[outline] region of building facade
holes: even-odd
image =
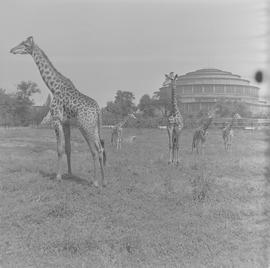
[[[242,78],[238,75],[229,72],[216,69],[202,69],[186,73],[185,75],[179,76],[176,82],[176,89],[177,95],[181,103],[183,110],[188,113],[198,113],[200,110],[209,109],[214,106],[217,101],[222,100],[237,101],[246,103],[253,114],[262,113],[268,113],[270,110],[270,106],[269,102],[259,99],[259,88],[250,84],[248,80]],[[168,92],[168,88],[163,87],[159,90]]]

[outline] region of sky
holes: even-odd
[[[34,97],[37,105],[43,104],[46,100],[49,91],[43,81],[33,60],[30,55],[13,55],[9,53],[10,49],[24,40],[29,36],[33,36],[35,42],[47,55],[57,70],[73,81],[78,90],[95,99],[103,108],[108,101],[113,100],[117,90],[130,91],[134,93],[137,102],[145,94],[152,96],[154,91],[158,90],[164,80],[164,74],[173,71],[180,75],[202,68],[215,68],[231,72],[249,80],[255,85],[254,76],[255,70],[267,68],[267,22],[268,24],[266,0],[151,0],[28,0],[3,0],[0,4],[0,30],[2,39],[0,43],[0,88],[5,88],[9,92],[15,91],[17,84],[21,81],[32,81],[37,83],[42,93]],[[261,95],[268,94],[265,85],[260,86]]]

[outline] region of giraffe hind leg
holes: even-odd
[[[96,166],[97,154],[99,154],[99,159],[100,157],[102,161],[100,162],[101,170],[102,182],[104,179],[103,158],[103,153],[102,146],[100,142],[100,139],[99,142],[98,147],[100,148],[100,152],[98,152],[97,145],[97,139],[98,137],[99,140],[98,132],[99,131],[95,131],[95,133],[92,133],[89,131],[84,127],[80,127],[80,130],[87,143],[91,153],[93,159],[94,175],[94,181],[93,183],[95,187],[99,187],[99,184],[97,179],[96,170]],[[101,153],[101,157],[100,155]]]
[[[175,151],[176,159],[176,165],[179,165],[179,161],[180,163],[179,158],[179,145],[177,142],[175,145],[176,149],[175,147],[176,153]]]
[[[169,139],[169,159],[168,164],[172,164],[173,162],[173,149],[174,151],[173,143],[170,137]]]
[[[179,145],[178,140],[178,136],[175,132],[173,145],[174,151],[174,162],[177,166],[179,163]]]
[[[64,134],[65,140],[65,149],[67,160],[68,170],[68,174],[72,174],[71,167],[71,151],[70,134],[70,124],[69,122],[65,122],[63,125]]]
[[[168,164],[172,164],[173,162],[173,130],[171,126],[168,126],[167,129],[169,140],[169,159]]]
[[[106,157],[104,146],[102,145],[102,141],[100,139],[98,135],[97,135],[95,139],[95,147],[98,154],[99,161],[101,173],[101,176],[102,186],[106,186],[107,183],[105,179],[104,172],[104,166],[106,159],[103,158]]]
[[[57,141],[57,151],[58,157],[57,166],[57,173],[56,178],[57,180],[61,180],[62,178],[62,160],[64,152],[64,132],[63,127],[60,121],[61,120],[57,120],[55,121],[54,122],[54,127],[56,135]]]
[[[107,155],[106,157],[105,147],[105,143],[104,139],[100,139],[100,143],[102,147],[103,151],[103,163],[104,167],[106,165]]]
[[[172,160],[174,164],[178,165],[179,163],[179,140],[180,132],[179,130],[174,128],[172,135],[172,141],[173,147],[172,145],[173,149],[172,147],[173,155],[173,160]]]

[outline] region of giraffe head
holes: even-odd
[[[233,118],[237,120],[237,119],[241,119],[242,117],[237,113],[236,112],[233,116]]]
[[[33,50],[34,42],[33,37],[29,37],[24,41],[23,41],[18,45],[11,49],[10,52],[13,54],[32,54]]]
[[[208,110],[208,116],[209,118],[213,118],[218,110],[218,108],[217,107],[213,107],[209,112]]]
[[[170,72],[169,74],[165,74],[165,81],[163,82],[163,86],[165,86],[174,85],[176,80],[178,77],[178,76],[176,73],[174,76],[174,72]]]
[[[128,113],[129,118],[134,119],[136,119],[136,115],[135,117],[134,113],[130,113],[129,115]]]

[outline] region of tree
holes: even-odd
[[[150,98],[151,97],[147,94],[146,94],[142,96],[139,102],[138,107],[141,112],[143,112],[143,116],[146,117],[152,117],[154,116],[155,108],[154,104],[154,100]]]
[[[128,114],[133,112],[136,111],[136,107],[134,103],[132,102],[136,99],[135,98],[132,92],[126,91],[122,91],[118,90],[116,94],[114,102],[111,101],[107,103],[106,110],[117,115],[121,115],[121,117],[128,115]]]
[[[251,116],[251,113],[246,103],[237,101],[225,100],[220,100],[218,101],[217,101],[216,105],[218,108],[218,112],[221,117],[230,117],[233,113],[237,113],[241,115],[243,117],[247,117]]]
[[[154,92],[153,99],[153,104],[156,108],[160,110],[163,116],[166,117],[168,116],[170,111],[171,111],[171,101],[170,103],[171,96],[169,90],[163,90],[159,89],[159,91]]]
[[[1,124],[5,126],[10,125],[14,116],[15,112],[14,105],[14,100],[11,95],[7,94],[5,90],[4,89],[0,89],[0,112]]]
[[[18,123],[23,125],[27,125],[30,123],[32,115],[31,110],[31,108],[34,103],[33,98],[32,100],[32,95],[40,92],[40,90],[37,85],[37,84],[31,81],[26,82],[22,80],[17,86],[17,91],[14,96],[15,98],[14,102],[15,108],[16,117],[18,121]]]
[[[30,104],[33,105],[34,103],[33,99],[31,98],[33,94],[38,93],[40,93],[40,89],[39,89],[37,84],[34,82],[30,81],[24,82],[26,81],[21,81],[17,86],[17,90],[16,94],[18,97],[19,98],[24,100]]]
[[[41,106],[32,106],[31,113],[31,120],[33,125],[38,126],[46,115],[48,114],[50,108],[51,100],[51,96],[52,95],[48,94],[47,98],[43,105]]]
[[[108,101],[110,102],[107,102],[107,105],[105,109],[109,112],[115,115],[121,115],[122,113],[120,105],[119,105],[112,101]]]

